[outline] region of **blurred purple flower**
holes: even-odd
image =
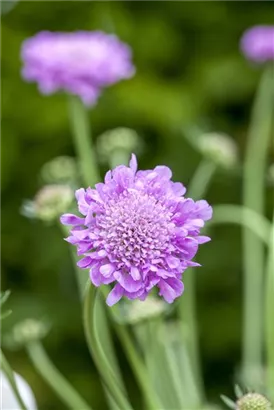
[[[263,63],[267,61],[274,60],[274,26],[255,26],[246,31],[243,35],[241,39],[241,49],[244,54],[249,60],[260,63]]]
[[[22,46],[21,55],[24,64],[22,75],[25,80],[37,82],[41,93],[46,94],[50,94],[59,90],[63,90],[72,94],[78,95],[86,105],[93,105],[96,101],[101,92],[102,88],[113,84],[123,79],[129,78],[134,74],[135,70],[131,60],[131,49],[125,44],[120,41],[116,36],[97,31],[95,32],[86,32],[82,31],[69,33],[63,33],[43,31],[24,41]]]
[[[122,296],[132,299],[144,300],[154,285],[160,289],[159,293],[167,302],[171,303],[183,293],[182,273],[190,266],[201,266],[191,261],[198,249],[199,244],[207,242],[210,238],[199,235],[205,221],[212,217],[212,209],[205,200],[201,200],[196,202],[183,196],[187,189],[180,183],[171,181],[172,172],[167,166],[158,166],[152,170],[138,171],[136,158],[133,154],[129,167],[119,166],[106,174],[104,183],[97,183],[94,189],[89,188],[76,190],[79,211],[84,217],[66,214],[61,217],[61,222],[66,225],[72,225],[71,234],[66,240],[70,243],[77,246],[78,254],[85,256],[78,263],[79,268],[90,269],[90,279],[95,286],[114,283],[114,287],[108,295],[107,304],[112,305],[119,301]]]

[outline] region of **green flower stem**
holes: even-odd
[[[204,196],[206,193],[213,176],[218,166],[212,161],[205,159],[201,161],[201,162],[197,168],[190,182],[189,187],[187,191],[187,197],[189,197],[197,200]]]
[[[85,410],[92,410],[91,406],[87,404],[84,400],[78,393],[70,384],[64,377],[51,361],[47,355],[41,343],[37,341],[27,344],[26,349],[32,363],[37,371],[55,392],[64,403],[72,410],[78,409]]]
[[[113,345],[110,330],[107,321],[107,316],[105,310],[105,305],[101,302],[103,301],[99,301],[96,311],[95,316],[96,328],[98,327],[98,339],[103,340],[104,342],[104,352],[105,358],[108,362],[109,365],[115,374],[115,377],[121,388],[125,393],[125,389],[119,366],[117,362]],[[88,272],[81,269],[77,267],[77,263],[78,259],[75,251],[71,246],[70,251],[78,287],[80,297],[82,302],[83,302],[85,294],[87,282],[89,283]],[[107,397],[110,402],[110,408],[113,409],[118,409],[113,402],[112,397],[113,396],[109,397],[109,393],[107,391]],[[68,236],[69,231],[66,226],[61,226],[62,231],[65,236]]]
[[[122,344],[132,368],[132,369],[142,391],[146,401],[148,409],[153,410],[158,410],[162,408],[156,396],[147,374],[147,370],[144,365],[144,364],[139,356],[126,327],[122,325],[115,324],[115,329],[118,336]]]
[[[87,186],[94,186],[100,179],[95,156],[91,140],[91,135],[87,113],[85,108],[83,104],[79,98],[73,95],[69,95],[69,108],[71,125],[73,133],[75,147],[77,152],[78,157],[80,161],[80,166],[83,178]]]
[[[261,380],[251,380],[251,368],[258,372],[262,371],[263,336],[263,331],[262,327],[263,319],[263,283],[264,261],[264,252],[263,245],[248,227],[245,227],[243,231],[243,250],[244,272],[244,307],[242,359],[242,373],[246,383],[255,387]],[[244,169],[243,202],[244,206],[262,215],[264,214],[264,187],[266,158],[271,134],[273,107],[273,66],[266,69],[262,77],[255,100],[254,104],[249,132]]]
[[[20,410],[28,410],[21,396],[19,391],[15,380],[13,371],[3,353],[1,349],[0,354],[1,364],[1,368],[6,376],[9,382],[15,396],[20,406]]]
[[[192,269],[188,269],[184,277],[185,291],[183,296],[178,303],[178,310],[179,316],[186,327],[188,336],[186,341],[184,340],[186,344],[188,353],[190,357],[190,362],[192,366],[194,376],[198,390],[197,394],[202,402],[204,395],[204,391],[200,363],[200,358],[198,342],[197,320],[196,307],[195,282],[196,276]],[[211,161],[207,160],[203,160],[198,167],[191,181],[187,194],[190,198],[199,199],[204,195],[216,170],[216,165]]]
[[[267,366],[266,371],[266,383],[268,394],[272,401],[274,401],[274,322],[273,318],[274,306],[274,217],[269,242],[269,251],[267,265],[266,279],[265,300],[266,298],[265,309],[266,309],[265,316],[266,321],[265,325],[266,355],[266,362]]]
[[[84,301],[84,314],[83,318],[84,322],[84,327],[86,338],[91,355],[96,365],[100,375],[109,392],[112,396],[118,406],[120,410],[131,410],[132,408],[120,386],[114,373],[106,358],[99,341],[98,341],[96,337],[95,322],[95,313],[96,289],[90,282],[88,284]]]
[[[271,229],[271,223],[264,217],[256,212],[242,206],[238,205],[215,205],[214,208],[214,218],[208,223],[208,227],[217,224],[231,223],[240,225],[249,229],[253,234],[262,244],[269,245],[269,240]]]

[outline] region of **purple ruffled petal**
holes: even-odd
[[[108,306],[111,306],[117,303],[122,297],[124,293],[124,289],[118,284],[116,284],[109,294],[106,300],[106,302]]]

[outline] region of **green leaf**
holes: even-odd
[[[6,302],[9,297],[11,293],[11,291],[9,290],[5,290],[7,291],[1,292],[0,297],[0,306],[1,306]]]
[[[236,405],[235,404],[231,399],[224,395],[220,395],[221,398],[226,405],[230,408],[234,410],[236,409]]]
[[[236,384],[234,387],[235,394],[238,399],[242,397],[243,396],[243,392],[240,387],[240,386]]]

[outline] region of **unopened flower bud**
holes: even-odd
[[[97,142],[97,149],[99,156],[99,158],[102,163],[111,164],[111,166],[119,165],[124,162],[129,160],[128,158],[132,152],[140,153],[141,149],[141,141],[139,136],[134,130],[127,128],[117,128],[112,130],[107,131],[99,136]]]
[[[51,221],[59,217],[61,213],[65,212],[68,208],[72,202],[74,195],[73,190],[69,186],[65,185],[45,185],[42,189],[38,191],[33,201],[25,201],[22,208],[22,213],[27,217],[40,219],[44,221]]]
[[[240,398],[236,403],[236,410],[271,410],[272,406],[270,402],[267,398],[262,395],[258,393],[248,393]]]
[[[41,175],[44,182],[49,184],[54,183],[68,183],[75,180],[78,175],[77,164],[74,158],[67,156],[59,156],[48,162],[44,164],[41,170]]]
[[[123,323],[134,325],[140,322],[154,318],[164,313],[167,309],[167,304],[158,298],[153,296],[148,296],[146,300],[144,301],[137,300],[133,300],[129,303],[125,302],[120,304],[120,312],[119,319],[117,316],[117,320]]]
[[[19,347],[33,341],[42,339],[46,336],[49,330],[49,325],[43,322],[33,319],[26,319],[14,326],[12,332],[8,335],[6,339],[6,343],[12,347]]]
[[[227,135],[219,133],[206,133],[198,137],[197,144],[198,148],[202,153],[204,155],[208,157],[219,165],[228,168],[234,167],[237,162],[238,158],[238,153],[237,146],[231,137]]]

